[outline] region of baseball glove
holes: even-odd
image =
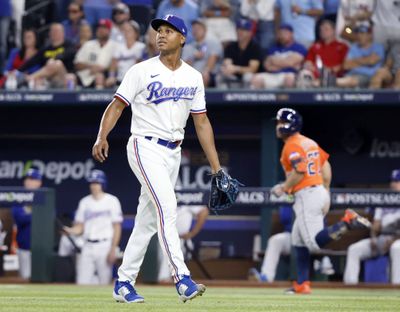
[[[239,186],[244,186],[238,180],[231,177],[222,169],[217,172],[217,173],[212,175],[211,181],[211,185],[209,205],[210,210],[216,213],[219,211],[224,210],[230,208],[235,201],[237,197],[239,190]]]

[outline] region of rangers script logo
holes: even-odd
[[[175,102],[181,99],[186,100],[193,100],[194,97],[197,91],[197,87],[181,87],[177,88],[173,87],[164,87],[162,83],[158,81],[154,81],[147,86],[147,90],[151,91],[146,99],[152,103],[157,104],[165,101],[174,100]]]

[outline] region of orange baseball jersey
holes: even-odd
[[[296,185],[293,188],[290,192],[295,192],[312,185],[319,185],[323,183],[321,171],[322,166],[329,157],[329,154],[325,152],[322,148],[320,148],[316,142],[309,138],[300,134],[295,134],[288,138],[285,143],[282,151],[280,160],[286,175],[294,169],[295,170],[300,173],[304,173],[303,179]]]

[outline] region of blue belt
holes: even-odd
[[[169,141],[159,138],[158,138],[156,142],[161,145],[173,150],[174,149],[178,147],[181,143],[181,140],[177,141]],[[151,140],[154,138],[150,136],[145,136],[145,139],[152,141]]]

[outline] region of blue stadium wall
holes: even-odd
[[[207,95],[209,117],[214,127],[219,152],[224,166],[248,186],[260,186],[262,178],[261,165],[261,143],[263,125],[270,122],[278,108],[288,106],[297,109],[304,117],[304,134],[313,138],[330,154],[334,173],[333,182],[334,187],[384,185],[388,182],[390,170],[400,167],[399,92],[349,92],[345,91],[307,92],[259,92],[231,91],[227,92],[209,91]],[[94,167],[106,171],[109,179],[109,191],[120,198],[125,214],[135,214],[139,187],[126,161],[126,143],[129,136],[131,109],[126,109],[119,123],[110,136],[110,157],[105,164],[95,163],[91,157],[91,148],[96,136],[101,115],[112,96],[111,92],[80,92],[74,93],[52,92],[2,92],[0,97],[0,182],[2,186],[20,185],[24,168],[33,165],[43,169],[45,178],[43,185],[56,188],[57,194],[57,213],[61,215],[70,214],[76,209],[79,199],[89,192],[84,176]],[[206,161],[196,138],[192,122],[189,120],[186,130],[187,135],[182,147],[184,156],[179,181],[184,188],[206,188],[209,181]],[[245,210],[238,207],[232,214],[259,214],[257,209]],[[272,148],[270,153],[278,153]]]

